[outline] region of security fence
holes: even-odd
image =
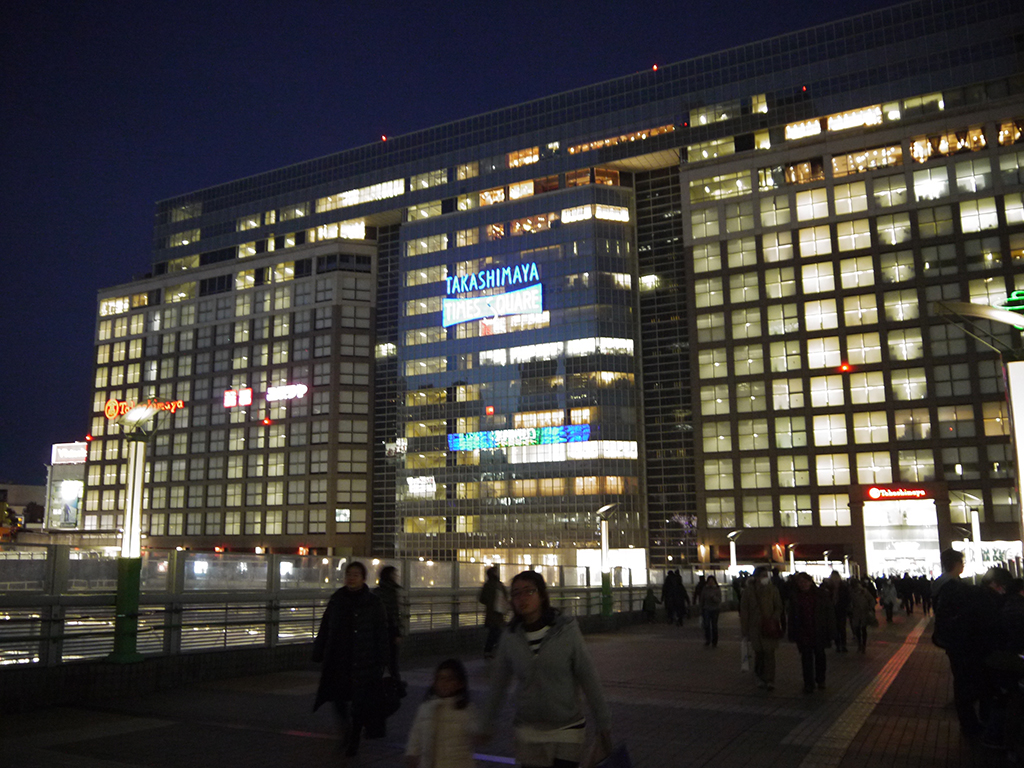
[[[141,592],[137,649],[144,656],[172,655],[207,650],[262,647],[312,642],[328,599],[344,583],[344,571],[351,558],[151,550],[143,553]],[[113,650],[118,557],[106,551],[59,546],[1,545],[0,550],[0,665],[22,664],[51,665],[106,657]],[[371,587],[381,569],[390,564],[398,569],[406,630],[412,633],[451,630],[482,625],[483,609],[477,598],[487,564],[357,558],[367,566]],[[545,576],[553,605],[578,617],[602,613],[601,573],[587,567],[502,564],[501,574],[506,583],[516,572],[529,567]],[[640,610],[648,576],[660,581],[659,574],[639,573],[636,579],[628,568],[612,570],[612,612]]]

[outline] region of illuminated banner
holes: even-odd
[[[51,451],[51,465],[74,464],[84,463],[87,461],[88,445],[86,442],[74,442],[76,443],[53,444]]]
[[[550,444],[559,444],[588,441],[590,437],[590,425],[569,425],[571,426],[515,429],[468,433],[448,434],[448,450],[455,451],[488,450],[509,447]]]
[[[925,499],[930,497],[928,491],[922,488],[905,488],[901,487],[893,488],[884,488],[876,486],[871,486],[866,493],[867,497],[871,500],[895,500],[918,499]]]
[[[447,294],[452,295],[462,293],[523,285],[540,280],[537,263],[532,262],[527,264],[504,267],[497,267],[466,275],[446,277]]]
[[[266,400],[270,402],[295,399],[303,397],[308,392],[308,387],[303,384],[295,384],[272,387],[268,388],[266,395]]]
[[[508,315],[539,313],[543,311],[542,286],[538,284],[526,288],[493,296],[459,299],[442,299],[442,326],[447,327],[456,324],[484,318]]]
[[[223,404],[225,408],[230,408],[240,406],[248,406],[252,404],[252,388],[241,388],[237,390],[226,390],[223,395]]]
[[[131,401],[122,401],[111,399],[104,404],[104,414],[108,420],[113,420],[123,416],[138,405],[144,405],[149,408],[160,411],[168,411],[173,414],[178,409],[185,407],[184,401],[180,400],[163,402],[152,399],[147,400],[144,404]]]

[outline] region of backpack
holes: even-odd
[[[969,586],[959,579],[951,579],[939,589],[934,601],[934,613],[935,617],[932,638],[933,644],[947,651],[955,651],[964,649],[968,642],[971,620],[969,613]]]

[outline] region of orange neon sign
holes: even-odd
[[[113,399],[109,399],[104,406],[104,415],[109,420],[113,420],[125,415],[138,404],[134,401],[121,401]],[[168,401],[164,402],[150,399],[144,403],[144,406],[150,408],[161,411],[168,411],[173,414],[179,409],[185,407],[183,400]]]

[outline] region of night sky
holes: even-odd
[[[82,440],[88,429],[97,289],[129,281],[149,271],[154,205],[159,200],[404,133],[893,4],[884,0],[809,3],[805,0],[533,2],[360,3],[299,0],[288,2],[151,2],[33,2],[11,3],[0,17],[0,127],[3,155],[0,164],[0,256],[3,305],[0,309],[0,483],[43,484],[52,443]]]

